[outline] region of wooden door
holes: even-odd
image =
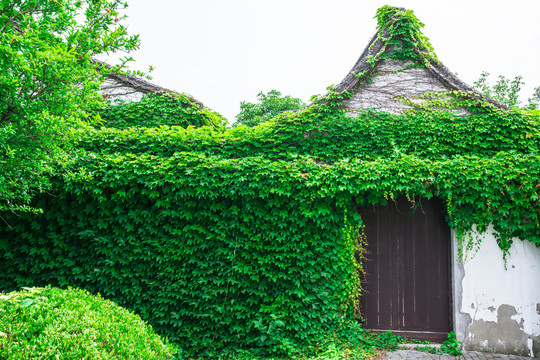
[[[451,312],[450,261],[450,230],[444,219],[444,207],[439,199],[423,199],[414,206],[403,196],[385,206],[367,207],[360,211],[365,225],[365,232],[368,242],[365,265],[366,275],[365,291],[361,301],[362,311],[365,321],[364,328],[376,330],[391,330],[395,333],[422,340],[445,340],[447,333],[452,330]]]

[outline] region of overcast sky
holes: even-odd
[[[463,80],[472,85],[482,71],[491,72],[493,82],[500,73],[509,77],[522,75],[527,84],[524,88],[525,95],[529,97],[534,86],[540,86],[540,0],[330,0],[129,0],[127,24],[131,33],[140,34],[142,49],[132,54],[137,62],[131,68],[146,70],[151,64],[156,68],[151,74],[153,83],[180,92],[186,92],[226,117],[232,122],[242,100],[255,101],[258,92],[275,89],[306,101],[314,94],[324,93],[327,86],[339,83],[351,69],[376,30],[376,8],[387,4],[412,9],[425,26],[423,32],[431,41],[440,60]]]

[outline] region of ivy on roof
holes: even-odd
[[[376,16],[378,24],[377,25],[378,32],[377,39],[385,43],[385,49],[391,48],[392,52],[384,54],[392,59],[401,60],[410,60],[419,63],[431,62],[438,63],[438,59],[428,38],[423,34],[421,30],[424,26],[414,14],[413,10],[408,10],[385,5],[377,10]]]
[[[99,111],[100,116],[103,121],[103,126],[107,128],[115,128],[120,129],[127,128],[158,127],[163,125],[187,127],[192,126],[198,127],[205,126],[209,126],[223,129],[227,121],[223,116],[199,103],[190,96],[186,94],[170,93],[160,91],[147,94],[140,101],[134,102],[127,102],[116,100],[114,104],[109,104]]]

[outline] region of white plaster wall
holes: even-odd
[[[505,264],[502,251],[498,246],[491,226],[487,232],[481,235],[481,242],[476,252],[466,254],[467,258],[462,261],[454,256],[454,303],[456,333],[467,349],[494,352],[510,353],[528,356],[540,356],[540,249],[530,242],[515,239]],[[458,253],[455,232],[452,237],[454,241],[454,255]]]

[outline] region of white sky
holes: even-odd
[[[351,69],[376,30],[376,8],[387,4],[412,9],[425,26],[423,32],[431,41],[440,60],[463,80],[472,85],[482,71],[489,71],[493,82],[499,74],[511,77],[522,75],[527,83],[523,92],[527,98],[535,86],[540,86],[540,0],[289,0],[129,0],[127,24],[131,33],[139,34],[142,41],[140,50],[132,54],[137,62],[131,68],[145,70],[152,64],[156,69],[151,73],[153,83],[176,91],[189,93],[209,107],[224,115],[232,123],[242,100],[255,101],[258,92],[275,89],[306,101],[314,94],[324,93],[327,86],[339,83]]]

